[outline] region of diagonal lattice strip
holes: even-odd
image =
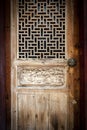
[[[38,59],[45,58],[65,58],[65,19],[66,5],[65,0],[19,0],[18,3],[18,52],[19,58],[27,59],[28,58],[40,58]]]

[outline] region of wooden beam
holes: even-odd
[[[87,130],[87,0],[81,0],[80,3],[79,8],[80,16],[79,14],[80,18],[80,48],[81,46],[80,55],[80,64],[81,62],[80,69],[81,84],[80,95],[80,109],[81,107],[80,112],[80,126],[81,130]]]
[[[84,99],[86,99],[82,102],[85,102],[85,115],[84,119],[85,123],[85,130],[87,130],[87,0],[84,0],[84,11],[83,9],[84,13],[83,12],[84,16],[84,24],[83,22],[84,30],[84,40],[83,38],[84,42],[83,45],[84,43],[84,71],[83,69],[84,75],[84,96],[85,94]],[[84,111],[83,112],[84,114]]]
[[[4,33],[4,14],[5,16],[4,11],[4,0],[1,0],[0,3],[0,130],[6,130],[6,125],[5,118],[6,120],[5,115],[5,48]]]
[[[10,76],[11,70],[10,72],[11,67],[10,64],[11,66],[11,61],[10,56],[11,58],[10,49],[10,45],[11,47],[10,42],[10,20],[11,22],[10,17],[10,1],[12,0],[5,0],[5,6],[4,4],[5,8],[5,11],[4,9],[5,15],[5,27],[4,25],[5,33],[5,46],[6,50],[5,48],[6,52],[6,80],[5,95],[5,101],[6,105],[5,103],[6,107],[6,130],[11,130],[11,81],[10,77],[12,76]]]

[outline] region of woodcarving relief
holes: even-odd
[[[18,86],[22,87],[21,86],[37,85],[43,85],[46,86],[44,85],[48,86],[46,85],[54,86],[52,85],[57,86],[64,86],[65,82],[65,68],[63,67],[50,67],[52,68],[48,67],[37,67],[39,68],[35,67],[29,67],[25,66],[27,67],[23,66],[25,67],[21,66],[23,67],[19,67],[17,68],[17,72]]]

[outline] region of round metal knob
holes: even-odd
[[[67,63],[68,65],[68,66],[72,67],[76,66],[77,62],[76,59],[72,58],[70,58]]]

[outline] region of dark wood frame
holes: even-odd
[[[0,128],[1,130],[5,130],[6,128],[6,114],[5,99],[5,78],[6,80],[5,73],[5,44],[4,35],[5,37],[4,30],[4,17],[5,19],[4,14],[5,16],[4,11],[4,1],[2,0],[0,2]]]
[[[80,45],[81,49],[80,56],[81,57],[80,60],[80,72],[81,82],[80,97],[80,126],[81,130],[87,130],[87,0],[81,0],[80,3],[79,7],[80,15],[79,14],[80,18]]]
[[[8,53],[8,56],[6,55],[6,51],[8,51],[7,47],[9,46],[10,40],[10,15],[6,15],[6,14],[10,14],[10,0],[1,0],[0,3],[0,130],[9,130],[10,128],[10,94],[10,85],[8,89],[6,86],[7,86],[6,83],[10,82],[10,79],[6,80],[7,77],[6,76],[7,74],[9,78],[9,75],[10,69],[7,72],[6,67],[8,66],[9,68],[11,67],[7,64],[5,63],[9,62],[6,57],[7,57],[10,55]],[[80,0],[79,3],[79,9],[80,27],[80,61],[80,74],[81,80],[80,78],[81,83],[80,100],[80,130],[87,130],[87,0]],[[8,108],[7,106],[8,104]],[[7,19],[9,20],[6,20]]]

